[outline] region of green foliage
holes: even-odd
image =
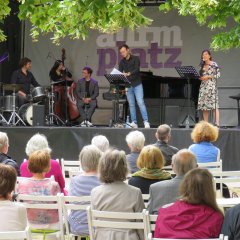
[[[52,33],[53,35],[52,39],[54,43],[58,44],[60,39],[67,36],[72,39],[79,38],[85,39],[88,35],[89,29],[93,29],[108,33],[115,32],[122,28],[127,27],[133,29],[140,26],[150,24],[151,20],[142,15],[142,9],[137,6],[138,0],[60,0],[20,0],[21,3],[20,8],[19,18],[23,20],[28,19],[33,26],[31,30],[31,33],[33,40],[37,41],[39,34]]]
[[[4,20],[6,17],[7,16],[10,14],[10,7],[8,6],[9,4],[9,0],[0,0],[0,6],[1,4],[0,13],[0,23],[2,24]],[[6,37],[3,31],[1,29],[0,32],[0,42],[5,41],[6,39]]]
[[[173,9],[177,9],[180,15],[184,16],[189,15],[195,16],[197,21],[201,25],[205,25],[212,30],[220,29],[220,33],[215,34],[212,39],[211,47],[215,50],[227,50],[231,48],[239,48],[240,46],[240,0],[167,0],[167,2],[160,6],[160,10],[167,12]],[[233,25],[231,29],[229,31],[228,24],[230,21]]]

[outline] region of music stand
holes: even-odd
[[[120,90],[120,86],[124,86],[127,87],[131,86],[131,84],[127,78],[122,74],[106,74],[103,76],[105,76],[109,83],[115,86],[116,90],[116,106],[115,104],[117,111],[116,109],[115,117],[116,115],[115,122],[112,124],[117,125],[123,123],[120,121],[119,112],[119,102]],[[129,124],[127,125],[130,127],[132,127]]]
[[[187,103],[188,110],[187,114],[181,124],[183,124],[185,121],[185,127],[188,128],[189,128],[190,122],[191,119],[194,124],[196,122],[190,114],[190,104],[191,106],[190,99],[190,80],[193,79],[199,79],[200,77],[200,76],[196,70],[193,66],[182,66],[180,67],[175,67],[176,70],[180,76],[180,77],[188,79],[187,80]]]

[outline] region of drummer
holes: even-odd
[[[18,95],[19,102],[19,106],[23,105],[24,103],[29,102],[28,96],[30,93],[30,89],[32,84],[35,88],[36,87],[40,86],[33,75],[30,71],[32,63],[30,59],[26,57],[25,57],[20,60],[19,65],[20,68],[18,70],[14,71],[11,77],[11,84],[21,84],[23,85],[22,89],[18,91],[17,95]]]

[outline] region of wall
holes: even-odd
[[[116,34],[110,35],[102,34],[96,31],[90,31],[87,41],[66,39],[62,40],[60,46],[53,45],[50,40],[50,35],[40,37],[38,43],[33,43],[29,34],[30,25],[26,23],[25,40],[25,55],[33,60],[33,66],[32,71],[39,83],[45,86],[49,86],[49,80],[48,73],[55,60],[61,58],[61,48],[66,48],[67,57],[65,64],[73,74],[75,80],[81,77],[81,70],[86,65],[91,66],[94,70],[93,77],[97,79],[100,85],[99,108],[94,115],[93,122],[100,124],[107,124],[111,115],[112,103],[102,100],[102,93],[108,90],[109,84],[102,74],[109,73],[113,68],[118,66],[119,57],[117,45],[125,41],[131,48],[133,53],[140,56],[141,60],[141,70],[146,71],[151,70],[155,75],[168,76],[178,76],[174,68],[176,66],[192,65],[198,69],[198,65],[200,60],[201,51],[209,47],[210,42],[213,32],[206,28],[198,25],[193,17],[181,17],[175,12],[171,12],[167,14],[160,13],[157,7],[146,7],[145,14],[154,20],[151,26],[147,28],[136,29],[135,31],[125,29]],[[239,81],[240,70],[238,58],[240,54],[240,49],[234,49],[227,52],[213,52],[214,61],[218,63],[221,68],[221,77],[218,82],[221,113],[221,124],[233,126],[237,124],[236,102],[228,97],[232,95],[239,93],[240,86]]]

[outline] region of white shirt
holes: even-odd
[[[25,207],[20,203],[14,202],[12,202],[8,200],[3,200],[5,201],[0,201],[0,231],[18,231],[25,230],[25,229],[27,225],[27,216]]]

